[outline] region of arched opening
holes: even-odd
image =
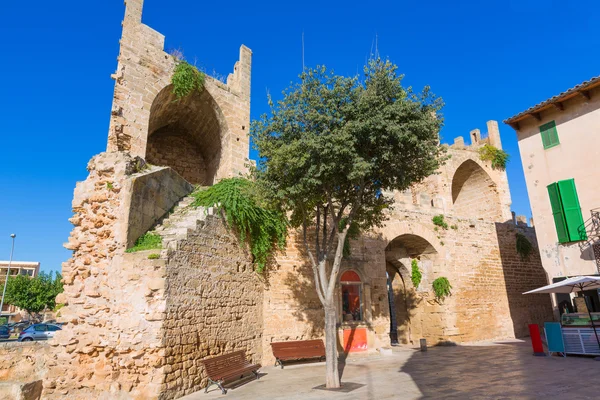
[[[502,216],[499,197],[497,190],[496,184],[482,167],[472,160],[466,160],[456,171],[452,180],[452,195],[454,215],[459,216],[473,218],[479,218],[487,220],[499,220]]]
[[[151,107],[146,154],[146,161],[151,164],[171,167],[185,179],[191,183],[208,186],[213,184],[221,159],[222,138],[224,131],[224,123],[218,106],[210,94],[206,89],[199,93],[194,92],[178,100],[172,92],[172,86],[168,85],[158,94]]]
[[[363,300],[362,298],[363,294],[362,282],[358,274],[355,271],[349,270],[343,273],[340,278],[340,284],[342,303],[342,318],[344,322],[353,321],[363,321],[363,316],[362,306]]]
[[[417,235],[409,234],[404,234],[397,237],[390,242],[385,249],[388,296],[388,300],[390,312],[390,340],[392,344],[413,342],[413,328],[411,319],[419,303],[418,290],[429,285],[432,280],[431,272],[439,254],[429,241]],[[415,289],[411,279],[411,274],[413,259],[416,263],[422,275],[420,285]]]

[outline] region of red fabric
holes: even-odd
[[[537,324],[528,324],[534,354],[539,353],[544,353],[539,327]]]

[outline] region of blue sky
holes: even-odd
[[[276,99],[302,69],[301,37],[304,31],[306,66],[324,64],[341,74],[352,75],[361,70],[377,38],[379,53],[399,65],[399,70],[406,75],[405,84],[418,89],[426,85],[445,100],[445,125],[442,134],[446,143],[476,127],[485,132],[487,119],[503,120],[543,100],[600,73],[599,2],[582,0],[578,2],[518,0],[490,1],[385,1],[369,3],[346,1],[263,2],[255,1],[202,2],[191,0],[145,0],[143,22],[166,35],[166,49],[182,49],[187,58],[210,71],[226,75],[231,71],[242,43],[253,49],[252,118],[266,111],[266,94],[268,90]],[[0,36],[3,40],[1,69],[3,94],[0,98],[2,151],[0,181],[0,260],[9,258],[11,233],[17,233],[15,259],[41,262],[43,271],[58,270],[71,253],[62,247],[70,232],[71,200],[76,181],[85,179],[87,160],[105,149],[113,88],[110,75],[115,69],[124,8],[122,0],[89,2],[69,0],[54,2],[37,0],[26,2],[3,2],[0,6]],[[515,135],[511,128],[500,123],[503,145],[512,157],[508,172],[514,210],[519,214],[531,215]]]

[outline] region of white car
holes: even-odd
[[[18,340],[20,342],[27,341],[31,341],[46,340],[51,339],[54,335],[56,331],[63,330],[60,326],[53,324],[35,324],[30,326],[20,333]]]

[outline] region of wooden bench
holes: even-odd
[[[283,342],[275,342],[271,343],[272,350],[276,360],[275,366],[280,365],[283,370],[283,361],[310,359],[317,358],[322,361],[325,357],[325,347],[322,339],[316,339],[314,340],[293,341]]]
[[[205,388],[205,393],[207,393],[209,387],[215,384],[220,388],[223,394],[227,392],[223,387],[223,382],[236,379],[240,379],[246,374],[253,373],[258,380],[259,376],[258,371],[262,366],[259,364],[253,364],[246,359],[244,350],[240,350],[235,352],[207,359],[201,361],[205,368],[210,384]]]

